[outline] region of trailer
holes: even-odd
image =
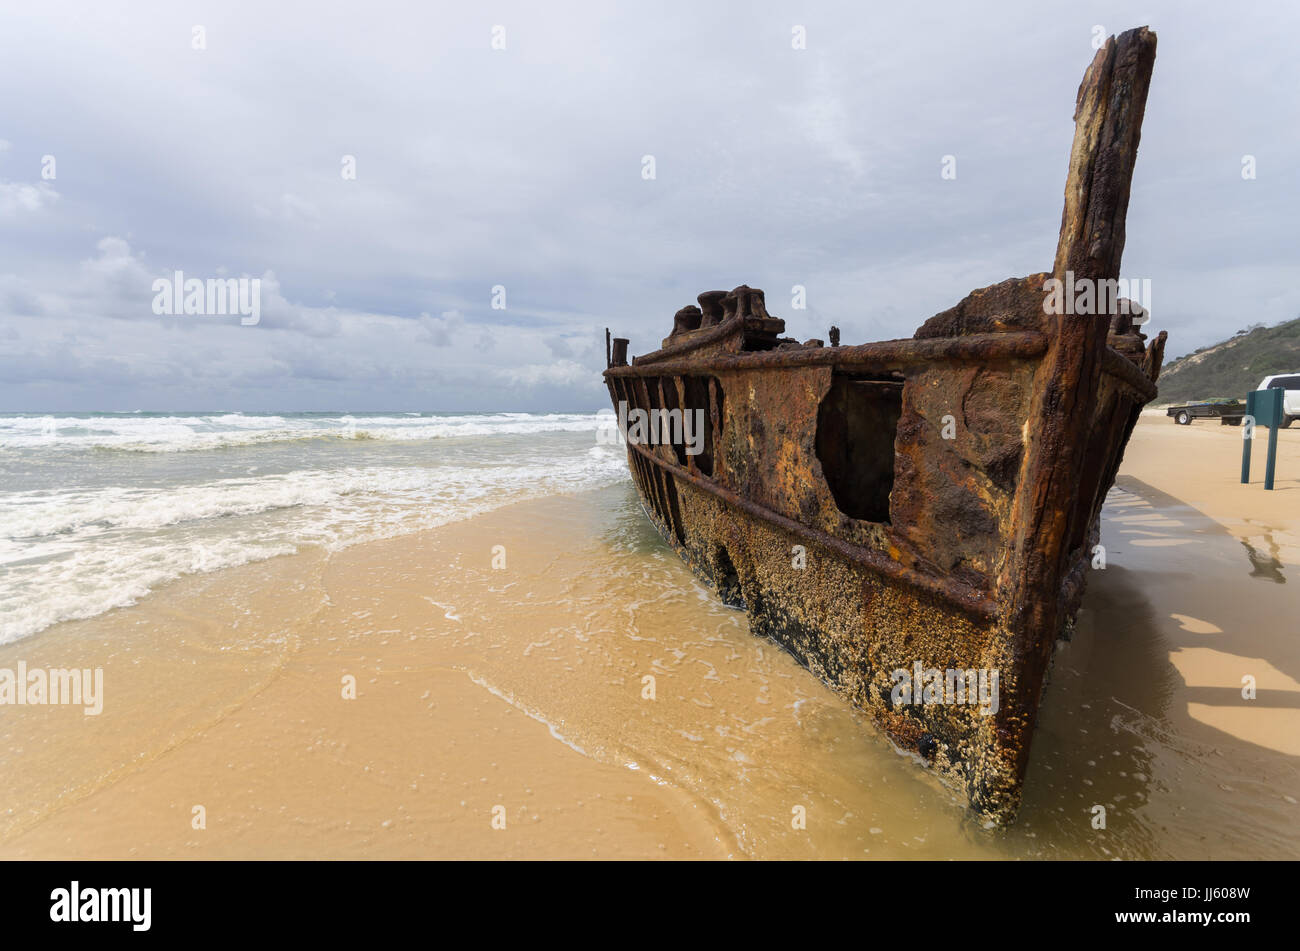
[[[1167,416],[1172,417],[1178,425],[1190,425],[1195,418],[1218,418],[1221,425],[1240,425],[1245,414],[1245,404],[1239,400],[1223,399],[1213,399],[1170,406],[1167,410]]]

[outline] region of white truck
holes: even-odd
[[[1300,418],[1300,372],[1269,375],[1263,379],[1257,388],[1258,390],[1277,389],[1284,389],[1283,404],[1283,410],[1285,417],[1281,424],[1281,428],[1289,428],[1293,422]]]

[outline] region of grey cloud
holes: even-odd
[[[802,340],[838,323],[847,342],[903,336],[974,288],[1048,267],[1055,251],[1076,86],[1090,57],[1094,22],[1115,33],[1140,22],[1122,6],[1015,2],[987,10],[956,2],[887,9],[838,2],[801,7],[739,1],[709,5],[504,4],[492,11],[341,6],[327,15],[243,2],[203,8],[209,48],[195,52],[167,3],[140,3],[118,12],[121,32],[97,30],[94,4],[7,13],[0,85],[7,106],[0,163],[0,336],[6,343],[0,409],[204,407],[247,408],[573,409],[599,406],[606,325],[644,353],[669,331],[672,313],[706,289],[747,283],[767,289],[770,309]],[[1292,46],[1300,11],[1194,10],[1174,0],[1153,0],[1140,15],[1161,37],[1129,215],[1125,273],[1153,281],[1153,329],[1169,329],[1171,357],[1258,321],[1273,322],[1300,314],[1290,159],[1300,148],[1300,128],[1278,120],[1278,101],[1300,78]],[[261,276],[263,317],[255,328],[229,318],[155,317],[150,281],[177,268],[192,276]],[[58,179],[39,180],[39,158],[57,155]],[[506,25],[507,50],[489,49],[489,27]],[[492,311],[488,292],[506,285],[509,309]],[[1259,178],[1241,179],[1242,155],[1257,156]],[[790,309],[792,285],[807,288],[807,311]],[[808,49],[790,49],[793,24],[807,27]],[[940,180],[940,160],[955,155],[958,180]],[[641,157],[655,156],[657,178],[642,180]],[[342,156],[356,156],[356,180],[340,175]],[[1237,64],[1232,83],[1206,62]],[[58,62],[59,83],[32,83]]]

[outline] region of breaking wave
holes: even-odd
[[[350,415],[345,414],[253,415],[229,413],[200,415],[91,414],[68,416],[0,416],[0,449],[51,450],[111,450],[141,452],[183,452],[319,439],[408,441],[564,432],[595,431],[601,418],[596,414],[537,414],[515,413],[454,415],[424,414]]]
[[[309,544],[335,549],[363,541],[428,529],[530,498],[595,489],[627,479],[624,451],[580,433],[595,430],[597,414],[503,415],[466,417],[394,416],[355,417],[356,430],[376,441],[358,444],[340,439],[340,417],[155,417],[142,421],[71,418],[85,431],[58,435],[58,440],[83,440],[78,447],[147,449],[150,454],[195,449],[195,437],[272,439],[274,433],[295,433],[271,459],[260,453],[97,457],[95,452],[0,451],[0,468],[16,476],[0,490],[0,644],[27,637],[59,621],[89,617],[137,601],[159,585],[188,574],[218,570],[294,552]],[[25,430],[7,416],[0,430],[8,440]],[[223,428],[220,433],[198,433],[199,419]]]

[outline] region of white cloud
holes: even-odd
[[[292,193],[283,193],[272,208],[258,202],[253,205],[254,212],[258,218],[265,220],[277,220],[282,222],[315,225],[321,221],[321,213],[318,207],[310,201]]]
[[[541,385],[562,386],[577,385],[592,377],[591,369],[570,360],[561,360],[550,364],[533,364],[500,370],[500,376],[511,384],[522,385],[532,387]]]
[[[0,217],[16,217],[23,213],[35,213],[55,202],[60,196],[51,186],[43,182],[34,185],[17,182],[0,181]]]

